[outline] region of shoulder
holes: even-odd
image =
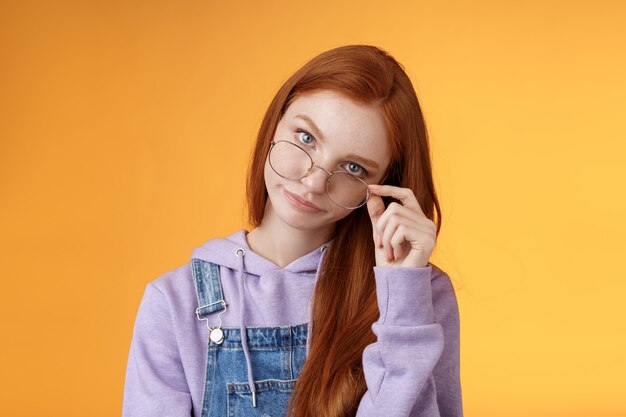
[[[175,293],[188,286],[187,284],[191,282],[192,276],[190,263],[186,263],[164,273],[157,278],[149,282],[148,284],[153,286],[164,294],[170,294]]]
[[[174,311],[185,309],[194,308],[196,301],[195,290],[191,269],[191,265],[188,263],[179,266],[164,273],[155,279],[147,283],[145,290],[144,297],[145,302],[159,305],[161,309],[165,308]]]

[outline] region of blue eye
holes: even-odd
[[[310,133],[306,131],[301,129],[297,129],[296,132],[298,133],[298,137],[301,142],[308,145],[312,143],[314,139],[314,138]],[[300,136],[301,133],[305,135]]]
[[[362,177],[367,176],[368,173],[364,168],[357,164],[353,162],[349,162],[347,163],[346,164],[346,170],[347,172],[356,176]]]

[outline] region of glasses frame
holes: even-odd
[[[363,180],[344,171],[335,171],[331,172],[316,164],[310,154],[302,147],[292,142],[285,140],[280,140],[276,141],[272,140],[268,154],[269,164],[275,173],[283,178],[291,180],[298,180],[310,175],[314,167],[317,167],[329,175],[328,179],[326,181],[325,191],[329,199],[336,205],[342,208],[352,210],[357,209],[365,205],[368,201],[371,195],[371,192],[367,183]],[[273,148],[278,142],[284,142],[296,147],[306,154],[310,161],[310,165],[306,173],[302,176],[298,178],[292,178],[286,177],[277,172],[277,170],[272,165],[270,156]],[[328,190],[331,177],[336,174],[349,175],[361,182],[365,185],[367,192],[367,196],[363,203],[355,207],[346,207],[333,200]]]

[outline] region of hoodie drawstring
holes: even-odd
[[[235,252],[236,255],[239,259],[239,285],[240,311],[241,324],[240,325],[241,341],[247,367],[248,382],[252,395],[253,408],[254,406],[256,409],[256,387],[254,381],[250,357],[247,340],[247,335],[245,323],[245,302],[244,279],[244,257],[246,252],[244,248],[238,247]],[[312,329],[311,305],[309,302],[309,318],[307,328],[306,357],[310,349],[310,345]],[[321,253],[316,273],[316,283],[319,276],[324,257],[325,251],[330,244],[325,244],[320,248]]]
[[[312,314],[312,307],[310,302],[309,304],[308,321],[307,330],[306,353],[307,358],[310,350],[312,332],[312,323],[313,319]],[[315,281],[316,285],[320,274],[325,252],[329,245],[325,243],[320,249],[321,253],[316,273]]]
[[[244,261],[245,249],[240,247],[236,249],[236,255],[239,259],[239,285],[240,311],[241,324],[240,326],[241,340],[247,366],[248,383],[252,394],[253,407],[256,407],[256,389],[253,376],[247,340],[247,335],[245,323],[245,306],[244,283]]]

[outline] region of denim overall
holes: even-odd
[[[246,339],[242,342],[242,332],[240,328],[222,327],[216,333],[224,339],[216,337],[217,343],[210,336],[207,340],[208,345],[207,364],[201,417],[278,417],[286,415],[288,403],[297,378],[301,371],[307,354],[308,323],[279,327],[245,327]],[[200,320],[206,320],[208,315],[221,314],[228,308],[228,303],[223,297],[222,287],[219,275],[219,265],[203,260],[193,258],[192,263],[192,270],[198,303],[197,315]],[[209,337],[216,328],[209,327]],[[242,345],[247,342],[246,353]]]

